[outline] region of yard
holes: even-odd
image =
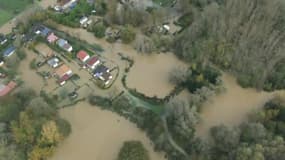
[[[4,24],[16,15],[24,10],[28,5],[33,3],[33,0],[0,0],[0,26],[2,26]]]

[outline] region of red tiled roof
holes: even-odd
[[[68,80],[71,76],[67,74],[66,74],[58,80],[58,83],[61,83]]]
[[[85,51],[82,50],[77,53],[77,58],[81,60],[82,62],[85,58],[85,57],[89,56],[88,55]]]
[[[0,91],[0,97],[3,96],[4,96],[11,92],[17,85],[15,82],[12,81],[10,82],[1,90]]]
[[[90,58],[90,59],[87,64],[90,66],[94,65],[99,59],[97,57],[94,57]]]

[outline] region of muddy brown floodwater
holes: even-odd
[[[136,88],[139,92],[146,94],[148,96],[156,96],[162,98],[166,96],[175,86],[169,83],[168,78],[169,80],[169,74],[174,67],[179,66],[183,66],[184,64],[175,57],[174,54],[170,53],[165,54],[161,53],[162,54],[142,55],[137,55],[135,58],[135,63],[133,67],[131,69],[128,75],[127,79],[127,83],[128,87],[132,88]]]
[[[138,140],[142,142],[148,151],[150,155],[151,160],[165,160],[164,155],[165,154],[154,152],[153,147],[150,140],[147,138],[145,133],[139,129],[134,124],[112,112],[104,110],[100,110],[98,107],[94,107],[90,106],[87,102],[84,102],[79,104],[74,107],[65,108],[60,111],[61,116],[70,122],[72,127],[72,132],[70,136],[60,145],[55,154],[50,160],[115,160],[124,141],[133,140]]]
[[[241,88],[233,77],[225,73],[222,78],[225,86],[226,90],[225,92],[213,97],[207,102],[206,102],[202,108],[201,115],[202,122],[197,125],[197,135],[203,138],[208,136],[208,132],[210,128],[218,125],[223,124],[229,126],[235,126],[247,120],[248,114],[257,109],[263,106],[267,101],[271,99],[277,94],[282,92],[259,92],[254,89],[247,89]]]

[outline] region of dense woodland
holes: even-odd
[[[66,136],[68,136],[71,130],[69,123],[59,117],[56,106],[52,102],[43,92],[41,96],[37,96],[35,92],[29,89],[20,89],[18,92],[4,99],[0,99],[0,159],[11,160],[22,160],[26,159],[33,160],[42,160],[52,155],[55,150],[58,143],[62,141]]]
[[[285,17],[285,2],[281,0],[275,0],[271,1],[263,0],[243,0],[239,1],[233,0],[220,1],[209,3],[201,8],[195,8],[192,12],[194,17],[191,25],[184,30],[176,39],[175,44],[175,53],[180,57],[189,61],[199,61],[203,63],[212,63],[232,72],[236,75],[240,84],[245,87],[256,87],[260,89],[272,90],[285,88],[284,78],[285,80],[284,68],[285,63],[284,45],[285,37],[284,33]]]

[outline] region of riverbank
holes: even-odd
[[[77,160],[81,159],[88,160],[115,160],[119,152],[120,147],[122,146],[124,141],[133,140],[138,140],[142,142],[148,151],[150,155],[151,160],[165,160],[163,153],[154,152],[152,143],[147,137],[145,133],[136,127],[136,125],[121,117],[116,114],[109,111],[101,110],[100,111],[99,107],[90,106],[90,104],[86,102],[82,102],[73,107],[64,108],[60,111],[60,115],[71,123],[72,128],[72,132],[70,136],[60,145],[55,154],[50,160]]]

